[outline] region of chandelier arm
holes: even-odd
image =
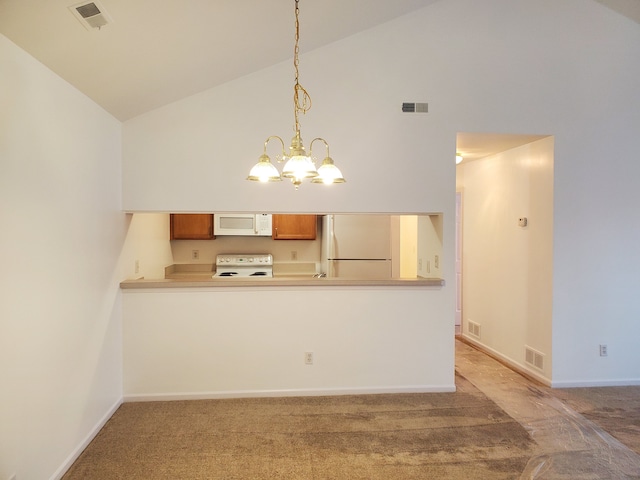
[[[326,150],[326,157],[330,157],[329,150],[329,146],[326,140],[320,137],[316,137],[310,142],[309,147],[309,154],[310,158],[312,156],[312,152],[313,144],[316,140],[320,141],[325,144]]]
[[[276,135],[272,135],[267,138],[264,143],[263,154],[265,154],[266,156],[267,145],[270,140],[274,139],[278,139],[280,142],[282,146],[282,159],[277,159],[278,162],[282,162],[284,158],[286,155],[285,148],[285,144],[282,138]]]

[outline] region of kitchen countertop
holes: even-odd
[[[251,279],[247,277],[239,278],[195,278],[147,279],[139,279],[125,280],[119,284],[122,289],[180,288],[188,288],[211,287],[217,288],[232,287],[248,287],[267,286],[271,287],[344,286],[385,286],[411,287],[444,286],[444,280],[437,278],[393,279],[383,280],[348,278],[315,278],[306,276],[275,276],[271,278],[260,277]]]
[[[179,288],[222,287],[253,287],[257,286],[284,287],[319,286],[444,286],[444,280],[439,278],[391,279],[340,278],[314,277],[316,270],[315,263],[288,263],[274,264],[274,277],[259,277],[211,278],[215,272],[215,265],[209,264],[176,264],[165,267],[165,279],[147,279],[143,278],[126,280],[120,283],[121,289]]]

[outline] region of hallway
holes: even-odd
[[[574,395],[569,389],[555,390],[534,384],[481,352],[460,341],[456,341],[456,372],[464,377],[527,430],[537,445],[538,452],[530,460],[520,479],[619,479],[640,478],[640,455],[636,452],[640,447],[640,440],[636,440],[635,452],[566,404]],[[640,387],[613,388],[618,395],[628,395],[628,403],[637,408],[640,403]],[[580,389],[575,395],[581,393],[586,399],[604,389]],[[618,418],[618,423],[630,422],[631,418]]]

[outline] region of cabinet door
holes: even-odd
[[[272,238],[275,240],[315,240],[317,233],[317,215],[274,214],[272,217]]]
[[[203,240],[215,238],[213,234],[213,214],[170,214],[170,236],[171,240],[178,239],[188,239]]]

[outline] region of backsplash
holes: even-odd
[[[170,242],[174,263],[200,263],[211,264],[215,263],[215,258],[217,254],[232,253],[254,254],[271,253],[274,258],[274,263],[305,262],[320,262],[321,250],[320,234],[316,240],[273,240],[269,237],[241,237],[227,236],[219,237],[213,240],[174,240]]]

